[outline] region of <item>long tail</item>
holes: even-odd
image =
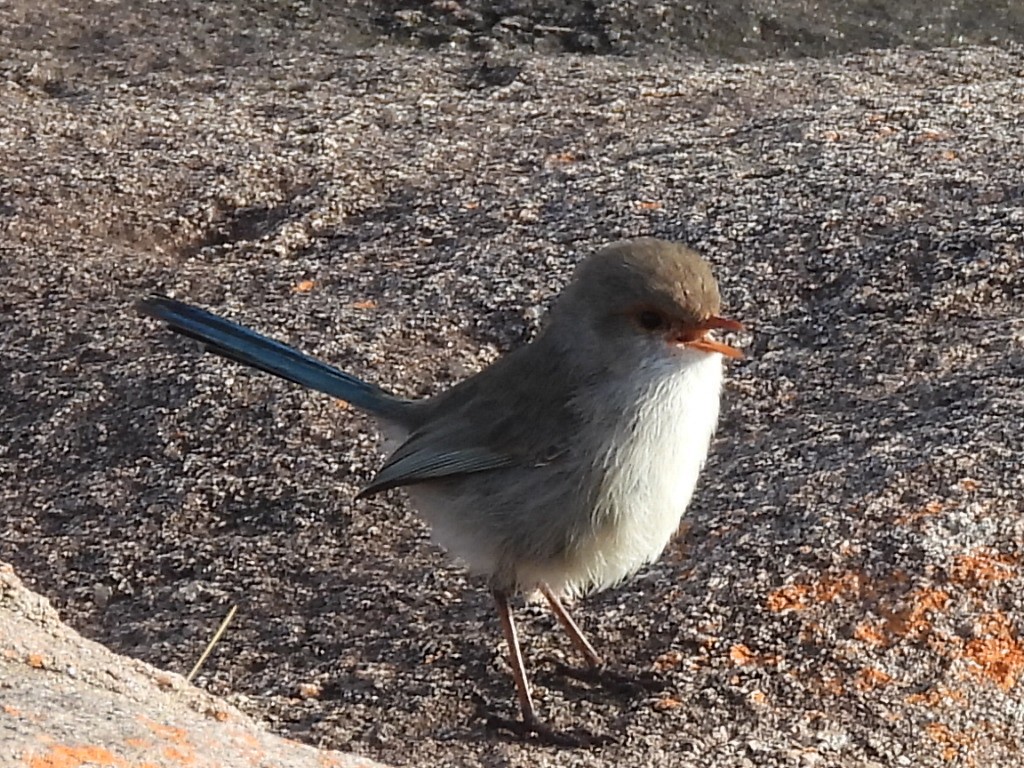
[[[164,296],[152,295],[137,302],[136,308],[142,314],[164,321],[171,330],[202,342],[208,351],[220,356],[267,372],[287,380],[346,401],[372,414],[393,419],[400,416],[410,402],[394,397],[380,388],[306,355],[293,348],[203,310]]]

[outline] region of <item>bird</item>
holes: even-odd
[[[153,294],[137,302],[138,311],[203,344],[209,352],[347,402],[377,420],[388,455],[382,467],[357,496],[365,497],[401,486],[430,527],[433,540],[487,585],[497,609],[519,706],[519,721],[502,721],[518,732],[558,742],[560,736],[537,715],[509,601],[515,594],[541,595],[590,670],[602,670],[605,662],[567,610],[566,601],[617,586],[663,554],[691,500],[718,421],[725,359],[741,359],[744,352],[710,334],[745,330],[740,322],[722,316],[719,288],[708,262],[687,245],[650,236],[609,243],[581,260],[563,291],[556,297],[537,335],[480,371],[432,397],[406,399],[236,323],[169,297]]]

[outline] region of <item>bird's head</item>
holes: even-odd
[[[720,316],[721,301],[717,283],[708,264],[694,251],[682,245],[653,238],[641,238],[611,244],[584,260],[577,268],[570,283],[556,303],[552,311],[551,328],[565,341],[573,339],[589,353],[622,361],[673,358],[681,361],[704,355],[721,355],[731,358],[743,358],[741,350],[709,336],[714,331],[739,331],[744,329],[739,322]]]

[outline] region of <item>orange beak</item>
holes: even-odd
[[[708,338],[707,334],[712,330],[741,331],[745,329],[742,324],[734,320],[716,316],[711,316],[695,327],[687,329],[673,338],[674,343],[691,348],[706,352],[718,353],[726,357],[734,359],[741,359],[745,356],[742,351],[737,348],[721,342]]]

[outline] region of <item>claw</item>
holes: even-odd
[[[637,673],[629,674],[616,671],[605,665],[597,667],[579,668],[570,666],[556,659],[552,659],[556,672],[570,678],[602,687],[613,693],[632,697],[639,696],[649,693],[656,693],[664,691],[668,686],[665,681],[648,673]]]
[[[491,730],[509,733],[523,740],[530,740],[542,744],[564,748],[597,748],[613,742],[613,738],[607,735],[595,734],[585,729],[577,728],[564,731],[555,729],[550,726],[535,719],[531,721],[513,720],[490,714],[486,720],[486,727]]]

